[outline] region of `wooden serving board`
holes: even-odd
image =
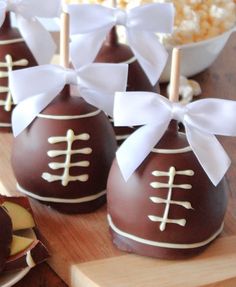
[[[236,202],[235,195],[231,192],[228,211],[226,217],[224,232],[220,238],[216,241],[202,254],[190,260],[180,261],[172,261],[152,259],[123,253],[117,250],[112,244],[108,230],[105,207],[92,214],[82,215],[63,215],[33,200],[31,202],[36,218],[39,227],[48,244],[52,256],[48,263],[69,286],[76,287],[128,287],[175,286],[188,287],[197,286],[236,286]],[[12,142],[12,136],[4,134],[0,136],[0,192],[5,194],[12,195],[17,194],[15,187],[15,181],[10,164],[10,153]],[[236,164],[234,161],[232,167],[228,175],[229,180],[236,172]],[[233,149],[235,143],[232,139],[228,139],[226,143],[228,147]],[[230,189],[236,190],[235,181],[231,181]]]

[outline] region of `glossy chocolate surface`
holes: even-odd
[[[15,43],[7,43],[11,40],[23,39],[17,28],[11,28],[10,17],[9,13],[7,13],[6,18],[3,25],[0,29],[0,65],[8,65],[7,63],[6,56],[9,55],[11,56],[10,61],[11,59],[13,63],[13,67],[6,66],[4,67],[0,67],[0,72],[8,72],[11,70],[15,70],[29,67],[38,65],[29,49],[24,41],[20,41]],[[11,123],[11,115],[14,105],[10,103],[10,108],[6,108],[5,102],[8,96],[8,92],[2,91],[0,94],[0,132],[11,132],[11,127],[5,126]],[[8,77],[5,76],[3,77],[0,76],[0,88],[8,88]],[[26,64],[23,62],[19,64],[18,63],[23,60],[27,60]]]
[[[96,112],[95,116],[76,119],[64,120],[59,120],[42,118],[38,118],[14,140],[12,158],[12,165],[17,180],[20,186],[38,196],[63,199],[76,199],[99,194],[106,189],[106,183],[110,167],[115,156],[115,152],[117,147],[113,130],[111,125],[108,119],[103,112],[99,111],[94,107],[88,104],[80,97],[75,96],[71,97],[67,85],[65,88],[46,109],[45,108],[41,115],[62,116],[72,116],[85,115]],[[64,168],[59,168],[54,170],[48,165],[52,162],[61,163],[65,163],[65,153],[52,158],[48,154],[50,150],[65,151],[68,147],[66,142],[60,142],[53,144],[49,144],[49,138],[54,137],[65,137],[69,129],[73,131],[75,135],[88,134],[89,140],[75,140],[72,145],[72,150],[79,150],[88,148],[92,150],[90,154],[75,154],[71,156],[71,163],[85,162],[89,162],[87,167],[74,166],[69,169],[70,176],[79,176],[84,174],[88,174],[88,180],[83,182],[78,180],[70,181],[64,187],[61,180],[50,182],[41,177],[45,173],[49,173],[60,177],[64,173]],[[42,202],[62,212],[69,213],[77,213],[90,212],[101,206],[106,200],[106,196],[104,195],[94,200],[78,203]]]
[[[151,152],[134,174],[125,182],[122,176],[116,160],[114,161],[109,175],[107,188],[108,194],[108,211],[115,226],[122,231],[140,238],[156,242],[187,245],[206,241],[221,229],[227,204],[227,198],[225,190],[225,183],[223,179],[217,187],[212,184],[200,165],[192,151],[182,153],[166,154],[158,152]],[[135,241],[121,235],[111,230],[113,236],[113,240],[117,247],[126,251],[148,256],[171,259],[184,258],[196,254],[206,247],[208,244],[198,248],[189,248],[183,249],[173,248],[157,247]],[[154,203],[151,198],[156,198],[168,200],[169,188],[168,186],[170,177],[164,175],[158,177],[153,175],[153,171],[166,172],[170,171],[170,167],[174,167],[178,171],[183,171],[190,170],[194,172],[194,176],[180,175],[175,175],[173,185],[187,185],[192,187],[185,189],[178,187],[172,187],[171,205],[170,203],[167,219],[183,219],[187,221],[184,227],[179,224],[166,223],[164,230],[161,230],[161,222],[155,222],[149,219],[149,215],[157,216],[163,219],[167,204],[166,202],[158,203]],[[165,134],[156,147],[158,149],[176,149],[188,147],[189,145],[184,134],[177,133],[173,126]],[[150,184],[154,182],[167,183],[166,188],[154,188]],[[187,209],[179,204],[190,204]]]
[[[131,50],[127,45],[119,43],[115,26],[109,34],[94,62],[115,63],[120,63],[127,62],[135,56]],[[129,64],[128,76],[127,91],[140,91],[159,92],[159,84],[157,83],[153,87],[137,60],[135,61]],[[121,144],[126,137],[125,136],[130,134],[135,130],[130,127],[114,127],[115,132],[117,139],[118,144]]]

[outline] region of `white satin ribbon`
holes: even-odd
[[[154,33],[171,33],[174,20],[174,6],[170,3],[155,3],[137,7],[127,11],[117,8],[109,8],[98,5],[85,4],[77,5],[68,5],[67,8],[71,18],[71,25],[70,29],[72,42],[70,46],[72,62],[77,67],[93,62],[101,47],[107,35],[113,26],[117,25],[121,25],[126,28],[127,40],[134,54],[153,85],[157,82],[165,66],[168,56],[168,54],[165,49],[160,43],[157,37]]]
[[[4,20],[7,10],[16,14],[17,25],[22,36],[26,42],[33,55],[38,63],[39,64],[45,64],[49,63],[56,50],[56,45],[52,37],[48,31],[41,24],[36,17],[49,18],[58,17],[60,13],[61,7],[61,1],[59,0],[5,0],[0,0],[0,28]]]
[[[63,89],[66,84],[77,85],[81,96],[89,103],[103,110],[108,114],[112,114],[114,99],[114,95],[116,91],[126,91],[128,69],[128,65],[124,64],[101,64],[97,63],[86,66],[78,70],[66,69],[62,67],[54,65],[45,65],[19,70],[9,73],[9,85],[13,98],[14,103],[18,105],[13,109],[12,120],[14,137],[21,133],[37,116]]]
[[[236,136],[236,102],[227,100],[215,99],[202,99],[186,105],[178,103],[172,103],[166,98],[154,93],[144,92],[131,92],[129,93],[116,93],[114,107],[114,122],[115,126],[143,126],[134,132],[121,146],[117,152],[117,160],[122,173],[126,181],[145,159],[159,141],[168,127],[171,120],[174,119],[184,124],[187,139],[193,151],[202,167],[214,185],[217,185],[223,177],[230,165],[230,159],[221,145],[214,135]]]

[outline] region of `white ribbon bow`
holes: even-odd
[[[154,93],[142,92],[132,92],[128,93],[116,93],[114,107],[114,120],[115,126],[143,126],[134,132],[122,145],[117,152],[117,160],[122,173],[125,180],[127,180],[148,155],[159,141],[168,127],[171,120],[174,119],[184,124],[187,139],[193,151],[204,170],[214,185],[217,185],[223,177],[230,165],[230,159],[223,148],[214,135],[236,136],[236,102],[227,100],[215,99],[205,99],[196,101],[186,105],[182,105],[179,103],[172,103],[166,98]]]
[[[42,25],[37,19],[36,17],[51,18],[59,16],[61,7],[61,1],[59,0],[5,0],[0,0],[0,28],[4,21],[7,10],[16,14],[17,25],[22,36],[26,42],[33,55],[38,63],[39,64],[44,64],[49,63],[56,50],[56,45],[51,35]]]
[[[48,65],[40,66],[14,71],[9,74],[9,85],[13,98],[15,104],[17,104],[13,111],[12,118],[14,136],[16,136],[22,132],[37,116],[62,90],[66,84],[78,85],[78,88],[81,96],[89,103],[103,110],[109,114],[112,114],[115,91],[126,91],[128,69],[128,65],[124,64],[97,64],[99,63],[89,65],[78,70],[66,69],[62,67],[54,65]]]
[[[168,56],[168,54],[165,49],[160,43],[157,37],[154,33],[172,33],[174,18],[174,6],[170,3],[155,3],[134,8],[127,12],[118,8],[109,8],[98,5],[85,4],[77,5],[68,5],[67,9],[71,17],[71,25],[70,29],[72,42],[71,43],[71,56],[73,64],[77,67],[93,62],[101,47],[107,35],[113,26],[118,25],[122,25],[126,28],[127,40],[134,54],[153,85],[157,82],[165,66]]]

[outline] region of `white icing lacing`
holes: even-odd
[[[16,39],[2,40],[0,40],[0,45],[4,45],[13,44],[17,43],[24,42],[23,38],[18,38]]]
[[[177,149],[159,149],[153,148],[152,152],[154,153],[167,154],[177,154],[184,153],[192,151],[191,147],[189,146],[186,147]]]
[[[127,138],[131,135],[127,134],[129,135],[116,135],[116,139],[117,141],[122,140],[128,139]]]
[[[112,229],[115,232],[119,235],[127,238],[134,241],[138,242],[142,244],[148,245],[156,247],[172,249],[190,249],[199,248],[205,246],[211,242],[218,236],[219,236],[223,229],[224,225],[223,222],[219,229],[213,235],[207,239],[201,242],[187,244],[183,244],[164,242],[155,241],[144,239],[142,238],[125,232],[116,227],[112,221],[112,219],[110,215],[107,216],[109,225]]]
[[[185,189],[187,190],[192,188],[193,187],[189,184],[174,184],[174,182],[176,175],[178,175],[193,176],[194,174],[193,170],[182,170],[178,171],[174,168],[176,167],[171,166],[168,172],[163,171],[159,171],[157,170],[152,172],[152,175],[156,177],[167,177],[169,178],[168,183],[164,183],[156,181],[155,182],[151,182],[150,185],[152,188],[157,189],[167,188],[168,190],[167,198],[165,199],[157,197],[150,197],[150,199],[153,203],[160,204],[165,204],[165,208],[164,212],[163,217],[158,216],[154,215],[148,215],[148,218],[152,221],[156,222],[160,222],[159,230],[164,231],[165,229],[167,224],[176,224],[184,227],[186,224],[186,219],[172,219],[168,218],[169,211],[171,205],[179,205],[187,209],[193,209],[190,202],[185,202],[173,201],[172,198],[173,189],[176,188],[181,189]]]
[[[28,61],[26,59],[22,59],[17,61],[13,61],[12,56],[8,54],[7,54],[5,58],[6,62],[0,62],[0,68],[7,68],[7,71],[0,71],[0,78],[8,78],[9,73],[13,70],[13,67],[18,66],[23,67],[28,65]],[[11,92],[8,86],[0,86],[0,93],[7,93],[7,95],[6,100],[0,100],[0,106],[4,106],[4,110],[8,112],[10,112],[12,108],[12,104],[13,105]]]
[[[39,114],[38,117],[41,118],[45,119],[60,120],[68,120],[79,119],[93,117],[99,114],[100,112],[101,114],[101,110],[96,110],[96,111],[89,113],[81,115],[55,115]]]
[[[131,64],[135,62],[136,61],[137,61],[136,57],[134,55],[133,57],[125,61],[118,63],[121,64]]]
[[[17,189],[22,193],[30,197],[40,201],[56,203],[66,203],[73,204],[87,202],[93,201],[105,195],[106,195],[106,190],[103,191],[96,194],[84,197],[71,199],[60,198],[50,197],[43,197],[35,194],[29,191],[28,191],[22,187],[17,183]]]
[[[10,123],[0,123],[0,128],[5,128],[12,127],[12,124]]]
[[[72,158],[72,155],[76,155],[81,154],[89,155],[92,153],[92,149],[89,147],[84,148],[75,150],[72,149],[72,146],[75,141],[87,141],[90,139],[90,135],[86,133],[75,135],[73,130],[69,129],[67,132],[66,136],[51,137],[47,140],[50,144],[54,144],[63,142],[67,142],[67,150],[51,150],[47,153],[50,158],[52,158],[60,156],[65,155],[65,161],[62,163],[57,162],[53,162],[49,163],[49,166],[52,170],[63,169],[64,171],[62,175],[55,175],[45,172],[41,175],[43,179],[49,182],[60,181],[63,186],[67,186],[69,182],[74,181],[86,182],[89,178],[89,174],[84,174],[76,176],[70,176],[70,167],[88,167],[91,163],[88,161],[83,161],[71,162]]]

